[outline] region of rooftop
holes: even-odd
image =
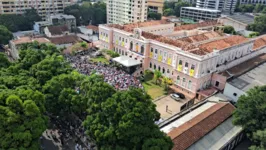
[[[64,35],[66,36],[58,37],[50,38],[50,41],[55,44],[59,44],[57,45],[62,44],[66,44],[73,43],[71,44],[82,41],[75,35]]]
[[[253,23],[254,23],[254,16],[250,16],[252,15],[237,13],[239,14],[229,15],[225,17],[227,17],[242,23],[247,25]]]
[[[230,84],[239,89],[245,92],[252,88],[254,88],[256,86],[261,86],[266,85],[266,79],[265,81],[266,71],[266,63],[264,63],[260,65],[253,69],[238,77],[233,79],[234,80],[229,81]]]
[[[64,32],[69,31],[68,27],[65,25],[60,25],[58,26],[48,26],[48,29],[52,35],[62,35]]]
[[[218,22],[214,20],[215,21],[206,21],[199,23],[195,24],[191,24],[183,25],[175,27],[175,31],[187,30],[191,30],[204,27],[214,26],[218,25]]]
[[[201,42],[199,41],[204,41],[212,39],[219,37],[222,37],[223,35],[224,34],[213,31],[209,31],[211,32],[208,32],[196,35],[186,37],[178,39],[178,40],[187,42],[192,43]]]
[[[202,44],[199,47],[199,49],[206,52],[210,53],[214,51],[215,50],[222,50],[239,44],[249,41],[248,39],[242,36],[236,35],[232,35],[234,36],[230,36],[223,39],[210,42]]]
[[[172,149],[179,150],[183,150],[188,148],[205,136],[221,124],[231,116],[235,108],[232,104],[228,103],[220,103],[208,102],[184,116],[177,120],[180,124],[171,128],[173,128],[170,132],[166,132],[171,138],[174,143],[174,148]]]
[[[256,39],[254,43],[253,50],[255,50],[262,47],[266,46],[266,36],[262,36],[262,37]]]
[[[202,11],[215,12],[222,12],[220,10],[210,9],[205,8],[191,7],[181,7],[184,8],[189,9]]]
[[[91,25],[86,26],[87,29],[92,29],[94,31],[98,31],[99,30],[97,26]]]
[[[18,39],[14,40],[13,41],[15,45],[23,44],[26,43],[30,43],[36,41],[40,43],[46,43],[51,42],[46,38],[41,38],[43,37],[38,38],[34,38],[27,36],[23,37],[19,37]]]
[[[52,18],[64,19],[62,18],[70,19],[74,19],[76,18],[72,15],[60,14],[56,14],[49,16]]]
[[[134,23],[122,25],[115,24],[107,25],[109,27],[117,28],[121,30],[123,30],[129,32],[133,32],[134,28],[138,28],[152,26],[164,24],[168,24],[171,23],[166,20],[159,20],[157,21],[150,21],[144,22]]]

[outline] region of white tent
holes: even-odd
[[[121,56],[119,57],[113,58],[114,61],[118,63],[124,65],[122,66],[129,67],[139,65],[141,64],[141,62],[132,58],[131,58],[127,56]]]

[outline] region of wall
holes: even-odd
[[[242,95],[246,93],[245,92],[233,86],[229,83],[227,82],[225,86],[225,88],[223,94],[230,98],[231,98],[232,101],[237,102],[238,98]],[[234,96],[234,93],[238,95]]]
[[[223,90],[225,87],[226,82],[227,78],[224,76],[220,75],[216,73],[213,73],[212,78],[212,86],[213,86],[220,90]],[[220,83],[219,84],[217,87],[216,85],[216,81]]]
[[[226,18],[223,18],[219,19],[219,22],[225,25],[228,25],[233,26],[236,32],[241,30],[245,30],[247,26],[247,25],[244,24],[236,21],[234,21],[225,17]]]

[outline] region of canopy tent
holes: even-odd
[[[120,64],[121,64],[126,67],[130,67],[138,65],[142,64],[141,63],[140,61],[134,59],[127,56],[121,56],[119,57],[113,58],[112,60]]]

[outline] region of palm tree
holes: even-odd
[[[162,73],[160,71],[156,70],[154,72],[154,78],[157,85],[157,81],[162,77]]]

